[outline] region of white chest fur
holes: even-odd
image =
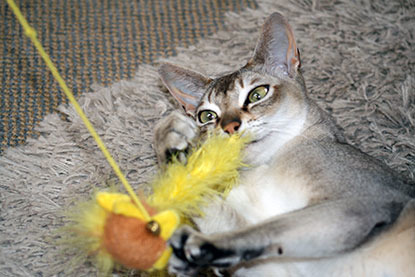
[[[307,190],[302,180],[293,179],[289,180],[283,175],[277,173],[272,166],[263,165],[255,169],[250,170],[241,176],[241,184],[233,190],[231,192],[225,202],[232,207],[241,216],[245,218],[248,223],[253,224],[260,222],[275,216],[305,207],[309,199]]]

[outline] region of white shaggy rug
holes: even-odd
[[[339,125],[344,128],[347,139],[362,150],[382,160],[404,174],[415,180],[415,57],[415,3],[411,1],[396,1],[382,0],[374,1],[352,0],[325,1],[311,0],[258,0],[259,8],[238,14],[227,14],[227,30],[216,34],[187,49],[179,49],[180,55],[166,59],[208,74],[216,74],[234,69],[244,64],[252,53],[262,23],[266,16],[275,11],[285,14],[294,29],[301,52],[304,74],[311,97],[336,118]],[[7,149],[0,159],[0,276],[77,276],[94,274],[95,270],[90,264],[84,263],[78,269],[67,265],[71,254],[62,254],[53,242],[56,237],[55,231],[63,224],[62,213],[76,201],[88,198],[95,187],[105,188],[117,182],[115,176],[78,117],[70,107],[60,107],[61,113],[67,116],[66,122],[57,114],[51,114],[38,126],[41,136],[37,139],[30,139],[25,146]],[[173,108],[172,101],[161,84],[154,66],[142,65],[133,79],[120,81],[107,88],[97,86],[79,98],[81,105],[134,187],[143,188],[157,169],[155,156],[152,147],[152,134],[155,123]]]

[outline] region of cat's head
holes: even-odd
[[[254,152],[271,152],[297,134],[301,129],[305,121],[306,95],[303,79],[299,70],[301,65],[299,52],[297,48],[292,29],[282,15],[274,13],[265,22],[253,56],[244,67],[232,73],[214,79],[186,69],[169,64],[162,65],[159,72],[164,83],[174,97],[184,108],[187,114],[193,117],[202,131],[217,127],[221,128],[224,132],[231,133],[246,130],[252,135],[254,140],[251,147]],[[259,155],[259,159],[267,159]]]

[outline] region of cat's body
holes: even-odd
[[[215,79],[210,79],[172,65],[164,65],[160,71],[163,81],[175,97],[195,120],[174,113],[156,128],[156,149],[161,162],[165,162],[169,153],[184,151],[198,134],[218,126],[226,133],[246,131],[254,139],[245,149],[246,161],[251,166],[241,172],[241,183],[233,189],[225,200],[217,199],[206,208],[206,217],[195,219],[201,234],[189,228],[180,229],[171,240],[175,254],[170,261],[170,271],[184,276],[197,274],[199,269],[207,267],[225,268],[235,276],[415,276],[415,188],[386,166],[349,145],[345,144],[341,134],[329,116],[322,111],[308,98],[303,80],[299,70],[300,60],[291,29],[280,14],[275,13],[266,22],[254,56],[242,69]]]

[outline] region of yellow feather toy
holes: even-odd
[[[166,242],[177,228],[183,219],[190,216],[202,215],[201,207],[207,203],[214,196],[225,196],[239,178],[238,170],[242,165],[242,157],[241,152],[248,139],[239,135],[226,136],[210,135],[206,141],[190,155],[186,165],[175,160],[167,167],[166,171],[156,177],[152,185],[153,193],[145,200],[141,199],[152,220],[147,221],[130,197],[126,194],[103,192],[98,192],[93,200],[86,205],[72,217],[72,226],[69,228],[78,239],[78,243],[92,256],[94,256],[98,267],[102,272],[108,272],[116,264],[120,264],[129,268],[144,270],[164,269],[171,254],[171,250]]]

